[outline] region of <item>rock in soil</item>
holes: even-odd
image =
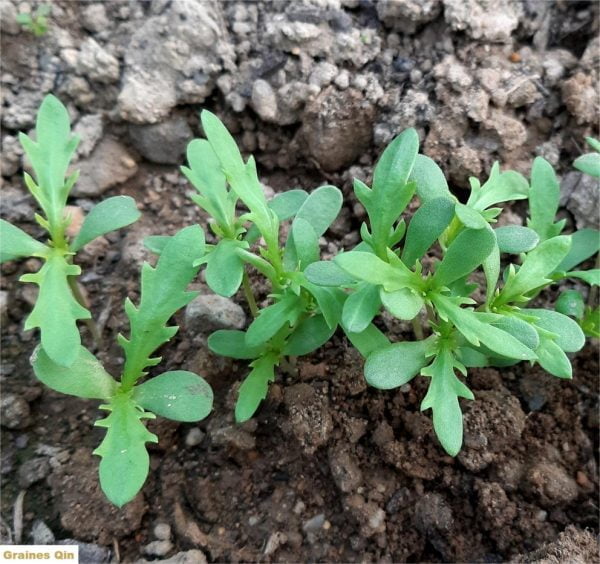
[[[38,519],[39,520],[34,521],[31,532],[31,537],[34,544],[54,544],[55,536],[51,529],[47,526],[45,522]]]
[[[552,507],[569,503],[576,499],[578,495],[578,488],[575,479],[570,476],[563,467],[557,464],[545,462],[540,462],[532,466],[527,472],[525,477],[526,481],[526,489],[537,498],[543,507]]]
[[[50,465],[47,457],[36,457],[28,460],[19,467],[18,476],[19,485],[22,489],[26,489],[35,483],[47,477],[50,472]]]
[[[25,399],[15,394],[8,393],[3,395],[0,401],[0,418],[2,426],[11,429],[23,429],[29,426],[31,422],[29,405]]]
[[[71,539],[64,539],[56,542],[57,545],[71,546],[76,545],[79,547],[79,560],[80,564],[103,564],[111,562],[112,554],[110,549],[95,544],[82,542]]]
[[[200,334],[207,335],[219,329],[243,329],[246,323],[246,316],[243,309],[232,300],[215,294],[201,294],[186,306],[185,311],[185,321],[186,329],[193,334]]]
[[[135,149],[144,157],[152,162],[160,164],[183,164],[183,157],[187,145],[193,137],[193,133],[184,117],[177,115],[157,124],[147,125],[130,125],[129,134]]]

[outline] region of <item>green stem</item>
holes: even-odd
[[[253,292],[250,283],[249,278],[246,271],[244,270],[243,278],[242,282],[243,286],[244,294],[252,315],[255,319],[257,317],[259,312]]]
[[[412,325],[414,334],[417,340],[423,340],[424,336],[423,329],[417,315],[417,317],[413,318],[412,321]]]

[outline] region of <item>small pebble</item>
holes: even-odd
[[[156,540],[158,541],[153,541],[146,545],[143,549],[143,553],[153,556],[164,556],[173,549],[173,545],[170,540]]]
[[[202,441],[205,435],[201,429],[195,427],[190,429],[187,434],[185,438],[185,444],[189,447],[193,447],[199,445]]]
[[[171,537],[171,526],[166,523],[158,523],[154,528],[153,532],[155,537],[159,540],[169,540]]]
[[[311,532],[315,532],[319,530],[323,527],[325,520],[325,515],[322,513],[315,516],[307,521],[303,525],[303,530],[307,533]]]

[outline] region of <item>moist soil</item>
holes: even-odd
[[[114,559],[124,562],[179,556],[178,562],[371,562],[414,562],[595,561],[598,551],[598,341],[594,340],[573,357],[573,380],[559,380],[526,363],[503,369],[471,369],[467,379],[476,401],[461,400],[465,424],[464,447],[456,459],[446,455],[434,436],[429,413],[418,410],[428,384],[421,376],[396,391],[368,389],[362,375],[362,360],[339,331],[323,348],[281,368],[255,418],[240,426],[232,421],[237,387],[249,370],[244,363],[215,357],[206,348],[207,334],[191,334],[178,313],[179,334],[163,348],[161,370],[188,369],[203,375],[215,390],[214,413],[196,426],[157,419],[148,423],[161,442],[150,446],[151,470],[142,492],[121,511],[106,502],[97,484],[98,457],[91,455],[104,433],[92,425],[101,415],[96,403],[63,396],[38,384],[28,363],[38,336],[22,329],[35,297],[30,285],[17,283],[19,277],[40,267],[36,259],[3,264],[1,287],[9,307],[2,311],[2,397],[10,408],[2,420],[2,541],[32,543],[43,522],[56,539],[95,545],[93,561]],[[490,30],[460,27],[460,2],[441,0],[422,3],[432,11],[397,13],[384,2],[227,3],[205,12],[222,11],[212,25],[223,29],[221,52],[205,55],[214,75],[195,77],[197,92],[179,75],[163,74],[164,84],[176,83],[179,98],[170,106],[156,99],[149,111],[159,125],[187,122],[197,134],[197,111],[201,104],[222,116],[246,152],[255,152],[268,193],[329,182],[342,188],[347,202],[322,248],[324,259],[356,243],[364,212],[351,194],[352,175],[368,181],[381,147],[404,127],[417,126],[426,152],[442,164],[458,197],[465,199],[468,175],[485,176],[494,158],[527,174],[534,155],[544,154],[569,181],[561,212],[569,228],[597,223],[597,194],[585,191],[584,180],[567,172],[584,135],[597,135],[597,107],[586,89],[597,77],[597,60],[586,55],[598,35],[597,6],[592,3],[507,3],[507,21],[513,14],[520,24],[506,37],[486,37]],[[84,273],[81,281],[104,338],[95,353],[115,376],[124,360],[115,336],[128,330],[122,307],[124,298],[139,299],[139,265],[152,258],[140,243],[147,234],[169,234],[196,221],[206,227],[207,218],[186,196],[189,187],[175,169],[184,157],[166,153],[176,144],[165,130],[147,130],[128,97],[141,45],[128,41],[138,26],[147,25],[149,53],[160,36],[161,17],[182,4],[167,2],[107,4],[103,18],[97,3],[55,3],[72,29],[54,27],[40,41],[3,23],[3,215],[33,235],[42,235],[32,220],[30,197],[22,189],[20,155],[13,150],[16,131],[30,129],[39,91],[58,91],[79,121],[85,117],[105,120],[95,146],[79,157],[87,191],[69,202],[85,209],[104,198],[124,193],[135,197],[144,216],[139,223],[101,239],[77,256]],[[355,60],[346,59],[327,35],[306,35],[320,25],[329,25],[334,38],[360,30]],[[384,315],[378,322],[394,341],[414,338],[408,326]],[[504,67],[503,82],[481,103],[492,60]],[[116,71],[104,52],[97,67],[87,64],[91,38],[116,59]],[[504,212],[510,223],[523,223],[525,210],[517,202]],[[268,304],[264,281],[253,272],[250,279],[258,298]],[[285,97],[316,85],[307,99],[284,105]],[[99,170],[118,171],[122,179],[111,185],[94,173]],[[265,81],[276,91],[275,110],[264,101]],[[339,73],[333,84],[308,77],[331,70]],[[117,161],[97,147],[120,142]],[[562,74],[542,70],[548,60],[561,62]],[[560,288],[552,286],[544,299],[553,304]],[[84,345],[95,348],[85,326],[81,325]],[[347,72],[365,79],[345,86]],[[158,524],[170,525],[171,534],[157,535]],[[193,134],[186,123],[174,136]],[[200,276],[196,289],[209,292]],[[232,299],[246,308],[241,292]],[[148,149],[147,138],[161,138]]]

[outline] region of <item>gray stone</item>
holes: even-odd
[[[346,449],[337,446],[329,450],[329,464],[332,476],[338,488],[345,493],[349,493],[357,489],[362,484],[362,474],[357,459]]]
[[[379,18],[386,26],[403,33],[414,33],[418,26],[433,20],[441,13],[441,0],[380,0],[377,4],[377,11]]]
[[[31,423],[30,416],[30,407],[26,400],[16,394],[10,393],[4,393],[0,399],[0,421],[3,426],[10,429],[24,429]]]
[[[80,118],[73,129],[73,133],[79,136],[80,142],[77,148],[76,154],[78,158],[84,158],[89,156],[97,145],[103,135],[104,130],[102,114],[89,114]]]
[[[109,563],[111,560],[112,554],[110,549],[95,544],[82,542],[72,539],[65,539],[56,541],[56,545],[70,546],[79,545],[79,560],[80,564],[102,564]]]
[[[321,513],[304,522],[302,527],[305,533],[316,532],[322,528],[325,521],[325,514]]]
[[[177,164],[181,163],[187,144],[193,137],[193,133],[186,120],[183,116],[175,116],[158,124],[144,125],[132,125],[128,128],[133,147],[144,157],[150,161],[161,164]]]
[[[201,429],[195,427],[190,429],[187,434],[185,438],[185,442],[186,446],[191,447],[197,446],[203,441],[205,434]]]
[[[600,220],[598,216],[598,209],[600,205],[600,199],[599,180],[589,175],[574,171],[567,173],[563,178],[561,184],[561,206],[565,207],[573,214],[576,224],[579,229],[589,227],[597,229],[600,227]]]
[[[317,64],[309,76],[309,84],[313,84],[321,88],[327,86],[335,79],[338,74],[338,68],[334,65],[326,61]]]
[[[16,35],[21,31],[21,27],[16,20],[18,12],[14,3],[7,0],[3,0],[0,3],[0,28],[2,32],[11,35]]]
[[[258,79],[253,84],[251,98],[252,107],[263,120],[272,122],[276,119],[278,111],[277,104],[277,98],[271,86],[266,80]]]
[[[587,74],[579,71],[570,78],[562,83],[562,98],[569,112],[575,119],[578,125],[597,123],[600,115],[600,103],[598,99],[596,87],[596,82],[591,74]]]
[[[2,176],[8,177],[18,172],[21,166],[23,150],[16,136],[9,135],[5,135],[2,140],[1,155],[0,163]]]
[[[136,162],[123,145],[112,137],[105,137],[97,146],[89,157],[78,162],[74,168],[80,170],[80,175],[70,195],[78,197],[97,197],[111,187],[123,183],[135,174],[138,168]]]
[[[41,520],[38,519],[34,521],[31,532],[31,536],[34,544],[38,544],[42,545],[53,544],[55,540],[55,536],[51,529]]]
[[[91,37],[82,42],[76,66],[78,72],[86,76],[91,80],[107,84],[113,83],[118,81],[120,73],[119,61]]]
[[[246,321],[246,316],[242,308],[231,300],[215,294],[203,294],[196,298],[186,306],[185,313],[185,319],[186,329],[193,334],[207,334],[219,329],[240,329],[244,328]]]
[[[9,295],[8,291],[4,290],[0,290],[0,319],[2,323],[5,323],[7,318],[8,310]]]
[[[106,14],[105,5],[98,3],[85,7],[82,12],[82,24],[88,31],[95,32],[99,32],[107,28],[111,24]]]
[[[157,540],[149,543],[143,548],[143,552],[151,556],[164,556],[173,549],[173,543],[169,540]]]
[[[169,540],[171,537],[171,528],[169,524],[165,523],[157,523],[153,530],[154,536],[159,540]]]
[[[207,559],[203,552],[197,549],[193,549],[186,551],[182,551],[167,559],[162,560],[163,564],[207,564]]]
[[[18,479],[19,485],[22,489],[26,489],[35,483],[42,480],[48,476],[51,470],[48,459],[45,457],[36,457],[28,460],[19,467],[18,474]]]

